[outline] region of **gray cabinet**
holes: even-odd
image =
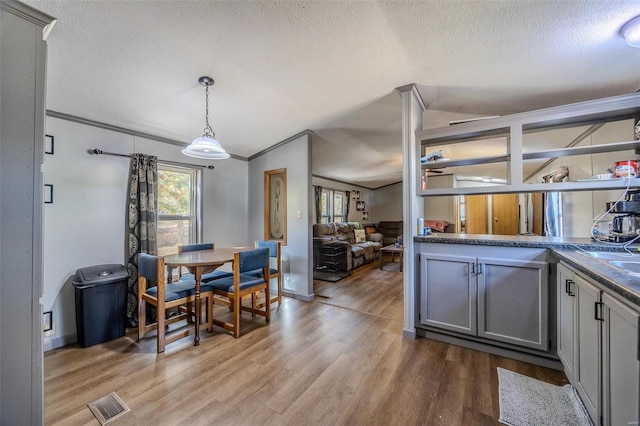
[[[594,423],[608,426],[637,424],[639,418],[640,396],[640,373],[638,326],[639,316],[637,308],[619,300],[579,273],[567,267],[561,263],[558,267],[558,354],[568,378],[576,388]]]
[[[638,424],[639,416],[640,380],[640,363],[638,359],[638,312],[619,302],[607,294],[603,294],[602,298],[603,306],[602,341],[603,383],[602,399],[603,415],[603,425],[608,426]]]
[[[548,350],[548,296],[547,263],[538,261],[512,260],[463,256],[420,253],[421,275],[421,299],[420,320],[421,324],[464,334],[541,350]]]
[[[536,261],[521,261],[501,259],[478,258],[476,274],[478,285],[478,336],[494,340],[545,351],[549,348],[548,335],[548,284],[547,263]]]
[[[43,377],[42,310],[40,299],[42,295],[42,234],[43,182],[41,168],[43,153],[45,103],[46,42],[42,39],[54,19],[18,1],[0,1],[0,49],[2,56],[0,63],[0,122],[0,203],[2,210],[0,221],[0,268],[2,276],[2,297],[0,301],[0,344],[2,354],[0,358],[0,424],[15,425],[43,424]]]
[[[421,282],[425,284],[422,288],[421,309],[421,322],[426,325],[475,336],[477,332],[476,310],[477,312],[476,280],[472,270],[475,266],[476,258],[465,256],[426,254],[420,254],[421,272]]]
[[[600,351],[601,333],[600,321],[595,319],[596,303],[600,303],[600,290],[576,273],[574,277],[576,300],[576,362],[574,368],[574,384],[592,420],[598,419],[600,414],[601,360]]]
[[[574,351],[575,341],[575,284],[573,272],[568,269],[564,265],[560,264],[557,269],[557,322],[558,326],[557,335],[557,353],[564,367],[564,372],[572,383],[574,379],[575,349]]]

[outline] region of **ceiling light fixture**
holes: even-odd
[[[640,16],[633,19],[624,25],[621,29],[620,33],[625,39],[628,45],[633,47],[640,48]]]
[[[206,94],[206,107],[205,112],[206,126],[203,135],[193,140],[193,141],[189,146],[182,150],[182,153],[191,157],[205,159],[226,159],[231,156],[224,150],[219,142],[215,138],[215,134],[209,124],[209,87],[213,85],[214,81],[211,77],[203,76],[198,80],[201,85],[205,86]]]

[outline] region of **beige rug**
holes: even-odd
[[[511,426],[593,426],[586,410],[575,389],[572,385],[558,386],[547,383],[501,368],[497,368],[499,381],[500,423]]]

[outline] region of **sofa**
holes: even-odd
[[[398,238],[403,232],[403,221],[381,221],[376,225],[376,229],[378,233],[382,234],[382,242],[383,246],[393,245],[398,239]]]
[[[343,246],[346,248],[345,252],[346,258],[345,267],[348,272],[362,265],[373,261],[379,259],[382,246],[382,235],[378,233],[374,233],[366,234],[364,229],[360,229],[359,223],[337,223],[315,224],[313,226],[314,266],[319,269],[324,267],[320,248],[324,245]]]

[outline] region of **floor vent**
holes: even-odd
[[[106,425],[115,420],[121,417],[130,411],[129,407],[121,400],[115,392],[113,392],[93,402],[88,404],[88,406],[101,425]]]
[[[322,299],[327,300],[331,299],[331,297],[323,295],[317,294],[315,296]]]

